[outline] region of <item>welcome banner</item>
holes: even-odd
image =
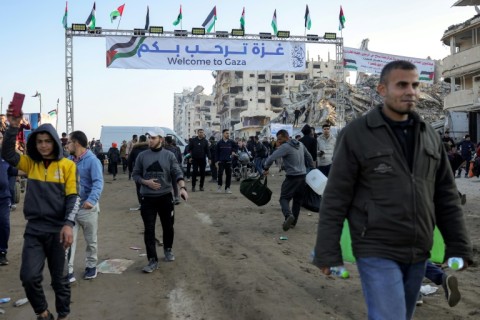
[[[433,60],[420,59],[416,58],[392,55],[370,51],[359,50],[359,49],[344,47],[344,67],[347,69],[362,72],[380,75],[381,71],[386,64],[392,61],[399,60],[405,60],[411,62],[417,67],[419,74],[419,81],[432,84],[434,79],[434,70],[435,64]]]
[[[107,68],[144,69],[187,70],[258,70],[281,71],[300,71],[305,70],[306,63],[305,44],[300,42],[284,41],[238,40],[216,38],[210,39],[188,38],[184,39],[174,38],[158,38],[117,36],[115,37],[106,37],[107,63]]]

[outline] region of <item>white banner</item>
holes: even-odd
[[[359,50],[359,49],[344,47],[344,67],[349,70],[354,70],[360,72],[370,73],[380,75],[382,68],[388,63],[397,60],[405,60],[411,62],[417,67],[419,74],[419,81],[432,84],[434,79],[434,70],[435,62],[432,60],[420,59],[416,58],[392,55],[370,51]]]
[[[300,42],[278,41],[244,40],[236,40],[220,38],[211,39],[199,38],[165,38],[131,37],[117,36],[119,37],[106,37],[107,59],[107,67],[112,68],[139,69],[193,70],[258,70],[281,71],[300,71],[305,70],[306,63],[305,44]]]

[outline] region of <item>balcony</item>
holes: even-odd
[[[466,110],[476,104],[480,104],[479,97],[475,96],[472,89],[466,90],[461,90],[453,92],[448,95],[444,98],[444,110],[454,111],[459,109]]]
[[[443,66],[444,70],[443,75],[445,77],[454,77],[459,76],[480,70],[480,61],[478,57],[480,57],[480,45],[471,48],[454,54],[443,59]]]

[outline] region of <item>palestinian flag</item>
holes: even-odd
[[[146,38],[147,37],[131,37],[129,41],[124,43],[117,43],[110,47],[106,54],[106,66],[108,67],[117,59],[122,58],[126,58],[134,56]]]
[[[345,28],[345,21],[346,21],[343,11],[342,6],[340,6],[339,21],[339,29],[340,31]]]
[[[307,4],[306,6],[306,10],[304,20],[305,18],[305,28],[309,30],[311,29],[311,19],[309,9]]]
[[[432,81],[434,77],[434,72],[425,71],[421,71],[419,76],[419,80],[422,81]]]
[[[124,4],[120,6],[116,9],[117,10],[112,11],[110,15],[111,20],[112,24],[114,20],[118,17],[122,17],[125,4]]]
[[[209,34],[214,27],[217,19],[216,6],[214,6],[214,7],[205,20],[202,24],[203,27],[207,29],[206,30]]]
[[[54,109],[50,111],[49,110],[48,114],[50,117],[57,116],[57,111],[58,110]]]
[[[95,13],[96,7],[95,2],[94,2],[92,10],[90,14],[85,23],[88,29],[93,30],[95,29],[96,22]]]
[[[173,23],[174,26],[176,26],[181,22],[183,17],[182,12],[182,8],[180,4],[180,10],[176,20]]]
[[[62,22],[64,29],[67,29],[68,28],[67,24],[68,26],[68,2],[66,2],[65,12],[63,17]]]
[[[344,68],[353,70],[357,70],[358,68],[355,60],[351,59],[344,59]]]
[[[278,30],[277,27],[277,20],[276,9],[275,9],[272,20],[271,25],[273,29],[274,35],[277,35]]]
[[[240,23],[240,27],[244,32],[245,30],[245,9],[243,6],[242,16],[241,14]]]

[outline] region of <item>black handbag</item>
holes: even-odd
[[[272,191],[267,187],[267,178],[265,175],[265,180],[262,184],[261,177],[255,178],[248,178],[241,182],[240,189],[241,194],[254,203],[258,206],[262,206],[266,204],[270,201],[272,195]]]
[[[319,212],[321,199],[321,196],[316,193],[310,186],[306,185],[302,206],[303,207],[311,211],[315,212]]]

